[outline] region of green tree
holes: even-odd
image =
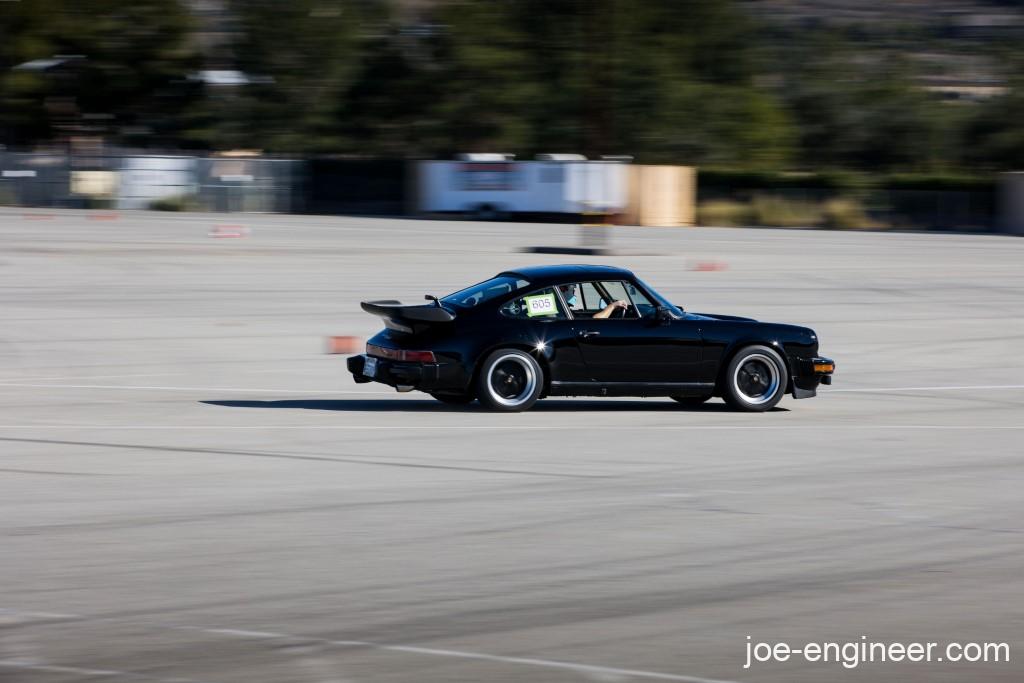
[[[788,156],[787,118],[771,93],[757,93],[753,87],[752,32],[742,13],[729,0],[690,0],[673,4],[650,0],[495,0],[491,2],[448,2],[441,6],[439,22],[446,27],[436,80],[443,85],[432,117],[452,132],[447,148],[515,150],[528,154],[543,151],[580,151],[589,154],[634,154],[641,160],[701,163],[712,160],[740,163],[780,163]]]
[[[386,28],[386,8],[383,2],[368,0],[353,2],[342,0],[246,0],[232,5],[238,24],[233,46],[234,67],[246,74],[252,83],[240,86],[207,86],[207,101],[193,112],[189,136],[194,141],[214,148],[251,147],[290,153],[333,151],[341,147],[337,106],[341,94],[350,88],[363,56],[361,47],[370,37]]]
[[[1014,79],[1006,93],[983,104],[966,126],[963,153],[963,162],[976,167],[1001,170],[1024,170],[1024,79]]]
[[[0,3],[0,132],[9,143],[25,143],[77,132],[101,134],[120,142],[139,144],[169,144],[176,138],[180,112],[195,93],[187,79],[200,62],[188,39],[192,27],[189,15],[177,0],[137,0],[129,4],[118,0],[34,0],[30,2]],[[57,54],[68,57],[48,68],[16,68],[31,61],[50,58]]]
[[[929,169],[949,162],[949,144],[956,138],[957,112],[935,100],[916,83],[914,69],[908,61],[888,51],[866,49],[835,33],[820,33],[811,38],[787,44],[777,55],[773,69],[782,76],[778,89],[792,116],[800,151],[799,162],[809,168],[832,167],[887,169]]]

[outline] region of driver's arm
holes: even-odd
[[[617,300],[606,306],[600,311],[593,315],[593,319],[606,319],[610,317],[612,313],[617,309],[625,310],[629,307],[629,303],[623,300]]]

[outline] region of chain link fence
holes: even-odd
[[[219,212],[242,212],[400,215],[409,212],[412,204],[406,162],[402,160],[357,161],[326,159],[303,160],[250,157],[162,155],[103,150],[72,154],[60,150],[44,152],[16,152],[0,150],[0,205],[53,208],[90,208],[200,210]],[[997,229],[1000,222],[996,183],[992,187],[917,189],[880,187],[858,194],[857,201],[869,217],[880,224],[898,228],[989,232]],[[748,204],[757,197],[818,205],[842,195],[835,190],[812,187],[761,187],[754,184],[703,183],[697,193],[701,201],[723,200]]]
[[[226,212],[262,212],[285,213],[301,210],[301,191],[305,161],[284,159],[207,157],[118,153],[112,154],[70,155],[61,153],[21,153],[0,151],[0,205],[55,208],[82,208],[99,206],[122,209],[176,208]]]
[[[71,169],[66,155],[41,153],[17,153],[0,151],[0,205],[29,206],[56,208],[72,206],[70,188],[70,175]]]
[[[209,210],[221,212],[258,212],[289,213],[298,209],[296,198],[300,184],[303,162],[294,160],[255,158],[238,159],[232,158],[196,158],[195,174],[197,185],[197,196],[199,204]]]

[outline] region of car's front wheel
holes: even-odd
[[[518,412],[528,410],[539,399],[544,383],[543,370],[534,358],[525,352],[515,349],[499,349],[486,358],[477,377],[477,396],[483,405],[494,410],[506,412]]]
[[[788,372],[784,362],[777,352],[766,346],[756,345],[741,349],[731,360],[722,379],[723,383],[722,392],[727,403],[738,410],[757,412],[767,411],[774,407],[781,399],[788,383]]]

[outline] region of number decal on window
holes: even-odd
[[[530,317],[554,315],[558,313],[557,307],[554,294],[547,294],[524,297],[527,309],[527,315]]]

